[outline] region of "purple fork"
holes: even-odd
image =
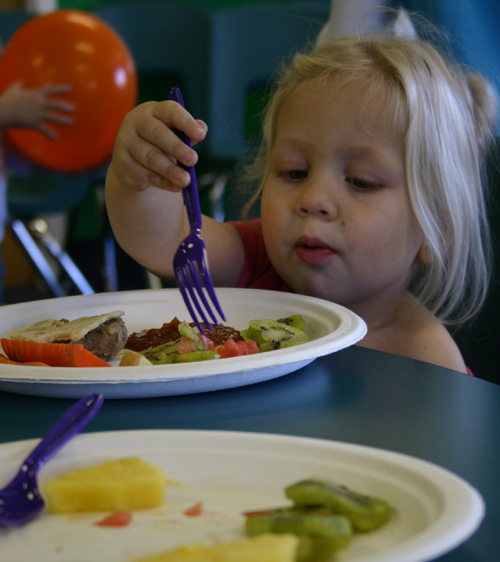
[[[90,394],[72,405],[63,415],[24,461],[16,475],[10,483],[0,491],[0,527],[16,526],[21,525],[31,520],[43,510],[45,504],[38,487],[37,478],[39,470],[46,461],[50,458],[69,440],[92,420],[104,402],[101,394]]]
[[[207,328],[212,329],[209,321],[200,303],[201,302],[215,324],[220,325],[205,295],[203,289],[204,287],[222,320],[226,319],[217,299],[210,273],[205,245],[201,235],[202,221],[196,176],[194,166],[189,167],[179,164],[190,176],[190,183],[188,187],[182,190],[183,197],[188,216],[190,227],[190,232],[180,245],[174,257],[173,264],[177,283],[183,299],[194,322],[203,335],[204,331],[194,309],[195,307]],[[175,101],[184,107],[181,93],[178,88],[172,88],[168,99]],[[180,131],[174,130],[178,137],[187,145],[191,146],[190,139]]]

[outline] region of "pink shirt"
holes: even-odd
[[[245,253],[245,257],[243,269],[239,280],[236,286],[238,288],[249,288],[271,290],[286,292],[293,292],[287,284],[280,277],[272,265],[267,254],[262,233],[261,221],[257,218],[256,220],[232,222],[230,224],[237,228],[243,241]]]

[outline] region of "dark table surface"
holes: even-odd
[[[127,400],[105,400],[103,408],[83,432],[137,429],[194,429],[260,432],[312,437],[366,445],[407,454],[440,465],[465,479],[481,493],[486,503],[486,516],[478,531],[460,547],[439,558],[442,562],[498,562],[500,556],[500,386],[472,377],[417,361],[375,351],[353,347],[317,360],[299,371],[271,381],[234,389],[193,395]],[[34,397],[0,392],[0,442],[41,437],[74,400]]]

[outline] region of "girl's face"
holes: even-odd
[[[396,303],[406,292],[423,238],[413,219],[409,204],[405,177],[403,132],[384,116],[387,105],[385,99],[376,99],[367,104],[363,102],[364,89],[357,86],[345,86],[331,77],[325,84],[305,83],[283,106],[278,116],[276,141],[270,153],[269,168],[263,190],[261,215],[264,238],[271,261],[282,278],[295,292],[325,299],[348,307],[364,317],[380,303]]]

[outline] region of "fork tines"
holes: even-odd
[[[205,311],[207,311],[214,324],[218,326],[219,322],[205,295],[204,288],[210,298],[215,308],[223,321],[227,321],[215,293],[208,269],[208,264],[206,256],[203,257],[205,262],[201,268],[196,261],[187,260],[174,264],[176,280],[185,304],[195,324],[201,333],[205,334],[194,308],[195,308],[205,325],[211,330],[211,324]],[[200,300],[203,305],[204,309],[201,307]]]

